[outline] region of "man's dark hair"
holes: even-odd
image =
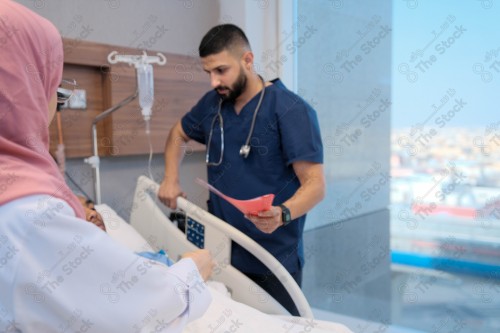
[[[201,41],[199,48],[199,55],[201,58],[222,52],[222,51],[227,50],[232,53],[243,50],[243,51],[250,50],[250,44],[244,32],[238,27],[232,24],[223,24],[214,27],[207,32]]]

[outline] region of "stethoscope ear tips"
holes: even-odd
[[[243,145],[240,149],[240,150],[239,154],[245,158],[247,158],[250,152],[251,146],[249,145]]]

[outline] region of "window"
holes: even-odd
[[[325,169],[328,185],[327,197],[308,217],[306,234],[328,234],[323,238],[315,236],[306,243],[306,270],[322,269],[320,278],[313,274],[304,276],[315,279],[313,283],[304,282],[306,295],[314,307],[383,324],[407,327],[429,332],[492,332],[500,327],[500,241],[500,116],[497,103],[500,87],[500,42],[496,36],[499,29],[500,6],[492,1],[352,1],[322,1],[298,0],[296,4],[295,35],[289,51],[297,56],[297,92],[318,111],[325,151]],[[377,250],[391,244],[388,258],[377,256]],[[383,280],[391,281],[388,290]]]

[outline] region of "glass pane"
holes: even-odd
[[[308,215],[304,240],[306,261],[304,270],[303,291],[314,308],[380,323],[390,323],[391,309],[389,208],[390,200],[390,147],[391,69],[392,9],[389,1],[332,1],[302,0],[297,2],[296,34],[293,38],[285,39],[285,49],[297,55],[297,92],[317,110],[323,138],[327,187],[327,194],[324,200]],[[355,324],[352,328],[355,332],[361,332]],[[372,328],[377,329],[381,324],[374,324]]]
[[[427,332],[495,332],[500,330],[500,116],[497,103],[500,86],[500,20],[500,6],[494,1],[408,1],[327,1],[297,0],[296,31],[288,51],[297,55],[297,90],[318,112],[324,142],[327,198],[308,215],[305,237],[306,262],[303,289],[313,307],[332,314],[332,319],[347,320],[354,331],[374,332],[396,327],[405,327]],[[360,323],[335,316],[340,315],[361,319]]]

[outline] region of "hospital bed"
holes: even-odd
[[[157,198],[157,192],[159,185],[145,176],[140,176],[137,181],[129,225],[108,206],[102,204],[95,207],[103,215],[109,235],[136,252],[165,250],[175,262],[183,253],[202,248],[209,249],[218,263],[214,269],[212,279],[222,283],[226,286],[233,299],[268,314],[283,315],[289,315],[286,309],[260,287],[230,264],[231,241],[236,242],[262,261],[273,274],[278,277],[291,296],[301,316],[307,318],[314,318],[311,309],[303,293],[295,281],[284,267],[266,250],[250,238],[235,228],[182,197],[177,198],[177,205],[186,215],[184,232],[177,227],[160,208],[161,204]]]

